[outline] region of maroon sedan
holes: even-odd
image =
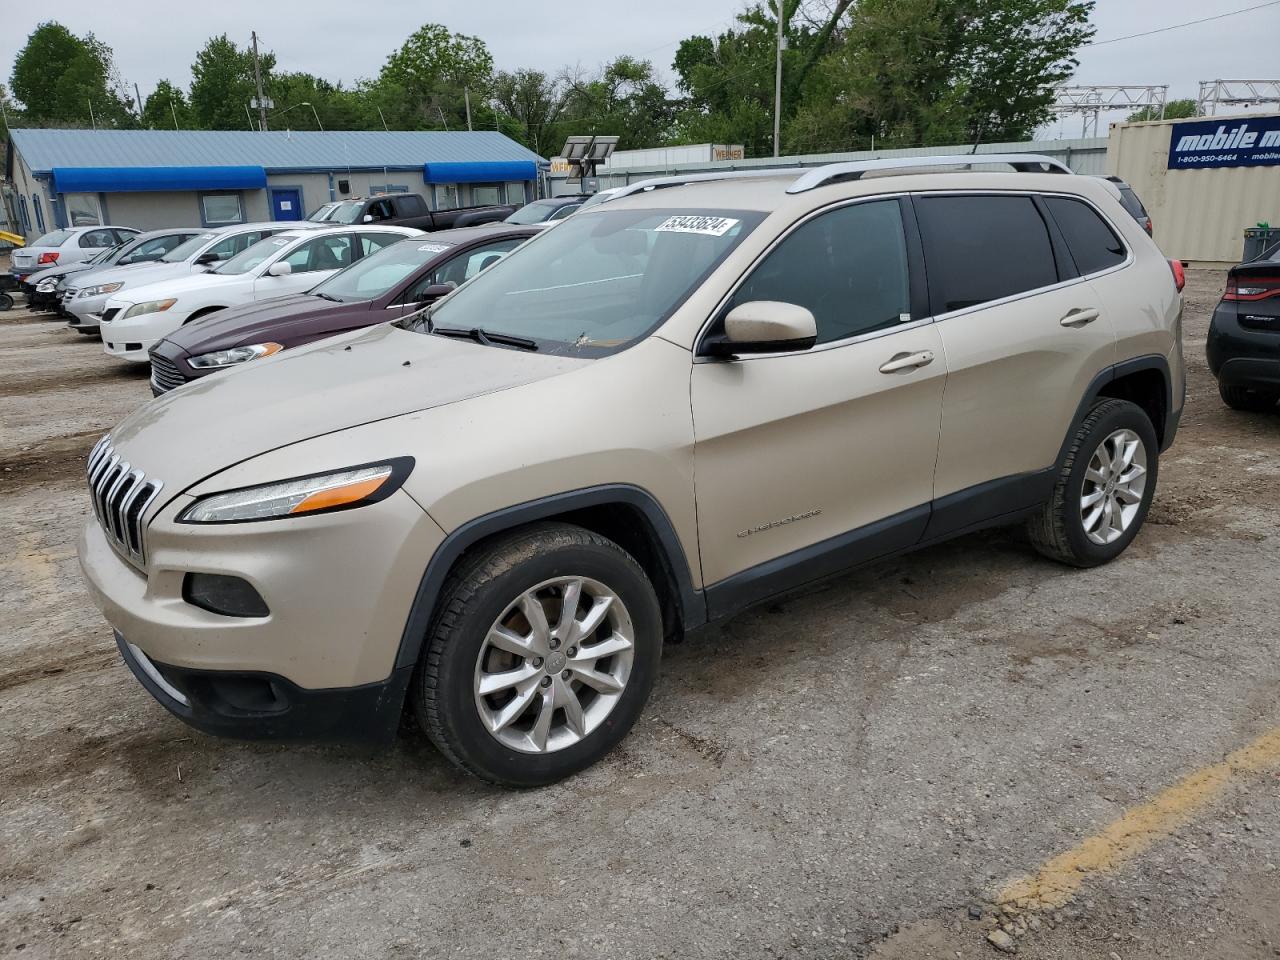
[[[188,324],[153,346],[150,352],[152,393],[157,395],[219,370],[340,333],[394,319],[421,308],[495,262],[541,229],[499,223],[436,232],[394,243],[358,261],[304,293],[226,309]]]

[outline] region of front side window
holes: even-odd
[[[455,257],[433,270],[407,290],[401,298],[402,302],[413,303],[421,301],[427,288],[434,285],[449,285],[455,287],[495,264],[524,241],[520,239],[509,239],[482,246]]]
[[[1065,240],[1069,251],[1080,273],[1085,275],[1107,269],[1125,261],[1127,254],[1126,249],[1121,241],[1095,210],[1083,201],[1062,197],[1045,197],[1045,203]]]
[[[820,215],[800,225],[766,256],[734,294],[725,312],[742,303],[764,300],[803,305],[815,315],[818,343],[827,343],[897,325],[911,319],[909,274],[906,240],[898,200],[885,200],[850,205]]]
[[[68,223],[72,226],[93,226],[102,224],[101,210],[98,196],[94,194],[64,194],[64,207]]]
[[[79,243],[82,248],[89,248],[104,249],[113,246],[118,242],[114,233],[109,230],[94,230],[85,232],[81,235]]]
[[[283,258],[291,267],[292,273],[301,273],[342,269],[352,263],[352,237],[348,234],[320,237],[303,244]]]
[[[212,240],[218,235],[214,233],[203,233],[194,236],[176,246],[160,259],[164,262],[170,262],[174,263],[183,262],[193,257],[200,251]]]
[[[394,217],[393,207],[390,200],[386,199],[382,199],[369,204],[367,215],[375,222],[388,220]]]
[[[239,194],[208,194],[201,197],[204,222],[213,225],[240,223],[244,220]]]
[[[938,314],[955,311],[1054,284],[1059,280],[1047,227],[1030,196],[965,195],[917,197],[916,207],[925,253],[925,262],[933,311]]]
[[[534,340],[544,352],[599,357],[632,344],[662,323],[765,216],[761,212],[732,210],[606,208],[591,216],[573,217],[507,256],[496,268],[485,270],[441,304],[432,316],[437,327],[477,328]],[[407,328],[425,331],[425,324],[409,322]]]
[[[221,264],[214,272],[223,275],[239,275],[249,272],[280,252],[284,248],[298,239],[297,235],[279,235],[263,239],[247,247]]]

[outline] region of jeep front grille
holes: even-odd
[[[147,478],[143,471],[134,469],[114,451],[109,437],[103,437],[92,450],[87,463],[87,479],[95,514],[104,532],[115,547],[126,559],[140,567],[144,566],[146,557],[142,518],[147,508],[159,493],[163,485],[160,481]]]

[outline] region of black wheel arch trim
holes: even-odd
[[[466,550],[483,539],[540,520],[591,507],[622,505],[637,509],[650,525],[661,546],[661,558],[674,579],[680,605],[679,620],[687,630],[707,622],[707,610],[703,592],[693,586],[688,558],[669,517],[655,497],[643,488],[627,484],[606,484],[552,495],[498,510],[464,523],[448,534],[432,556],[419,584],[402,636],[395,664],[397,669],[413,666],[417,661],[446,576]]]
[[[1165,424],[1153,424],[1161,438],[1161,453],[1172,444],[1180,418],[1182,408],[1180,404],[1175,407],[1170,366],[1167,357],[1157,354],[1150,354],[1119,362],[1103,370],[1093,378],[1080,402],[1073,420],[1060,448],[1057,463],[1062,463],[1072,438],[1075,425],[1079,424],[1107,385],[1126,376],[1146,370],[1156,370],[1162,375],[1165,391]]]

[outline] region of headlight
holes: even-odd
[[[283,349],[283,345],[273,342],[247,345],[206,353],[189,359],[189,364],[196,368],[218,368],[238,364],[261,357],[273,355]]]
[[[413,467],[413,457],[403,457],[377,464],[359,466],[340,471],[299,478],[206,496],[187,508],[178,518],[180,523],[228,523],[264,520],[354,508],[383,500],[400,487]]]
[[[80,296],[89,297],[112,294],[123,287],[123,282],[110,283],[87,287],[80,290]],[[169,301],[171,305],[173,301]]]
[[[47,279],[39,282],[36,286],[36,291],[42,293],[48,293],[53,292],[57,284],[57,279]]]
[[[176,298],[169,298],[169,299],[149,301],[136,304],[128,309],[120,319],[127,319],[131,317],[151,313],[162,312],[171,308],[176,302]]]

